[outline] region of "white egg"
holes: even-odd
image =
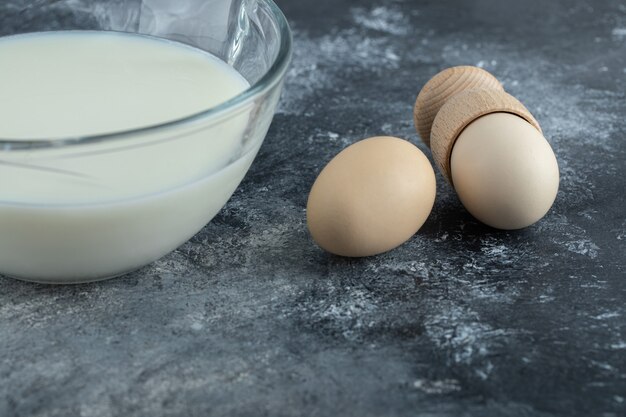
[[[450,161],[453,185],[462,203],[473,216],[486,224],[499,229],[519,229],[535,223],[547,213],[556,198],[559,182],[559,172],[556,158],[550,146],[539,130],[522,118],[512,114],[499,112],[480,117],[465,128],[454,143]]]

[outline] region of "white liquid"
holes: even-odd
[[[179,44],[136,35],[100,32],[58,32],[50,34],[37,34],[0,39],[0,91],[3,98],[0,102],[0,138],[24,139],[41,138],[47,139],[102,134],[159,124],[185,117],[217,105],[237,95],[249,86],[243,77],[218,58],[196,49]]]
[[[242,179],[262,141],[256,139],[245,146],[241,143],[250,118],[251,104],[234,114],[225,114],[219,122],[200,118],[193,123],[144,132],[129,138],[106,140],[95,144],[30,151],[0,151],[0,273],[33,280],[52,282],[78,282],[113,276],[144,265],[172,250],[192,236],[218,212]],[[211,55],[180,44],[134,35],[100,32],[53,32],[0,38],[0,139],[23,140],[80,137],[160,124],[204,111],[237,95],[248,87],[248,83],[232,68]]]

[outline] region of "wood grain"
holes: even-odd
[[[438,167],[447,180],[451,183],[450,158],[454,143],[465,127],[481,116],[498,112],[504,112],[516,115],[526,120],[541,132],[541,128],[536,120],[524,105],[518,100],[506,92],[490,89],[469,90],[458,93],[449,99],[439,110],[433,122],[432,126],[430,146],[436,163]]]
[[[500,91],[504,91],[503,87],[497,79],[487,71],[477,67],[469,66],[458,66],[445,69],[437,74],[427,82],[420,92],[416,100],[414,107],[414,122],[417,130],[420,136],[425,143],[430,147],[431,126],[437,114],[443,105],[453,96],[463,91],[477,89],[488,89]]]

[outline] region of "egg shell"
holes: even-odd
[[[514,114],[525,120],[541,132],[541,128],[535,118],[521,102],[506,92],[494,90],[468,90],[459,93],[452,97],[443,105],[435,118],[432,127],[430,143],[434,161],[448,182],[452,180],[450,172],[450,157],[457,138],[466,127],[477,119],[488,114],[502,112]]]
[[[414,235],[426,220],[434,204],[436,188],[435,175],[429,160],[417,147],[407,141],[393,137],[372,137],[358,142],[346,148],[332,159],[320,173],[311,190],[307,205],[307,225],[314,240],[320,247],[334,254],[351,257],[371,256],[388,251],[400,245]]]
[[[471,214],[483,223],[499,229],[517,229],[529,226],[543,217],[548,211],[556,198],[559,182],[559,173],[557,161],[552,149],[540,131],[527,121],[516,115],[500,112],[486,115],[475,120],[464,129],[455,142],[451,157],[451,173],[454,187],[462,203]]]

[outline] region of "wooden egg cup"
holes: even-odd
[[[414,108],[414,119],[416,128],[421,138],[430,148],[437,166],[449,183],[452,184],[450,160],[455,141],[466,127],[478,118],[492,113],[503,112],[517,115],[525,120],[541,132],[541,128],[536,120],[521,102],[506,92],[498,80],[488,72],[480,68],[469,66],[460,66],[446,69],[429,80],[418,95]]]

